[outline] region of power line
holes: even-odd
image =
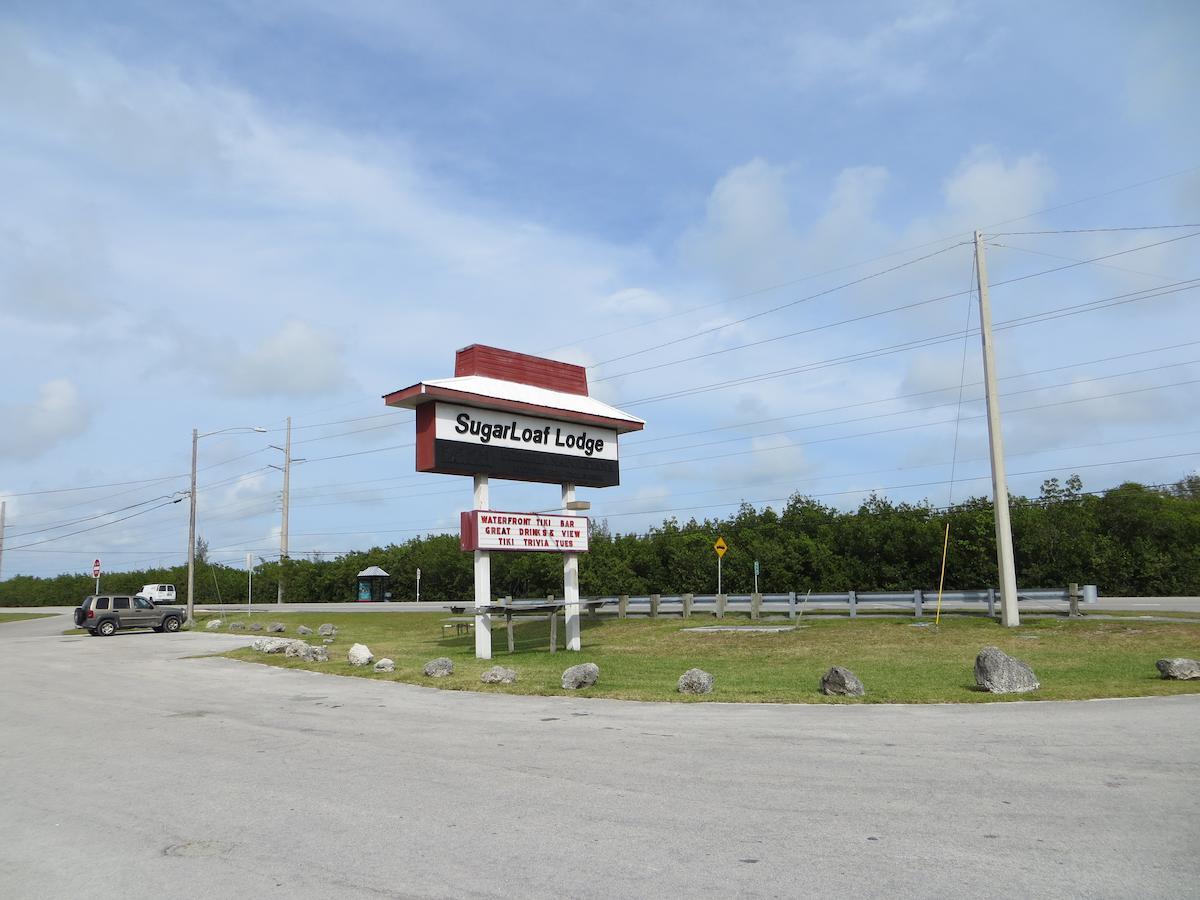
[[[1200,223],[1184,223],[1180,224],[1171,224],[1136,226],[1108,227],[1082,228],[1027,231],[1002,232],[988,235],[992,237],[1031,235],[1047,235],[1093,233],[1121,232],[1191,228],[1200,228]]]
[[[710,384],[621,402],[622,406],[635,406],[720,390],[844,364],[878,358],[909,350],[922,349],[961,339],[961,331],[955,331],[857,352],[788,368],[753,374]],[[995,324],[994,331],[1034,324],[1067,316],[1090,312],[1197,288],[1200,283],[1188,283],[1184,286],[1172,289],[1168,286],[1153,288],[1080,304],[1048,310]]]
[[[756,453],[793,449],[814,444],[825,443],[884,434],[889,434],[953,423],[953,418],[891,428],[768,447],[753,448]],[[1066,400],[1005,411],[1009,415],[1054,407],[1130,395],[1200,383],[1200,378],[1164,385],[1160,385],[1089,397]],[[705,457],[677,460],[626,467],[627,471],[700,462],[708,462],[712,460],[744,455],[744,451],[737,451],[732,453],[712,455]],[[969,417],[965,420],[985,418],[981,415]]]
[[[833,293],[883,276],[932,258],[967,243],[961,242],[925,255],[835,286],[811,295],[796,299],[742,318],[648,347],[604,360],[588,368],[593,369],[614,362],[677,344],[759,318]]]

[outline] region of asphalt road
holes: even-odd
[[[1093,702],[925,706],[656,705],[566,697],[534,698],[459,693],[198,657],[248,640],[228,635],[134,633],[106,639],[61,636],[68,619],[0,624],[0,895],[12,897],[381,897],[840,896],[844,897],[1191,896],[1200,880],[1200,696]]]

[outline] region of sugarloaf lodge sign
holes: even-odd
[[[586,505],[575,500],[575,486],[600,488],[619,485],[618,436],[644,428],[644,421],[589,396],[586,370],[581,366],[480,345],[472,345],[457,352],[454,378],[424,381],[384,396],[387,405],[416,411],[416,470],[420,472],[473,476],[474,507],[461,515],[461,547],[475,554],[476,656],[490,659],[490,552],[527,551],[558,552],[564,557],[564,605],[568,649],[579,650],[578,553],[588,551],[588,521],[586,517],[544,512],[500,512],[488,508],[488,478],[561,484],[563,514]]]

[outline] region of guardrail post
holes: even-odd
[[[649,598],[650,619],[657,619],[659,610],[660,598],[660,594],[651,594]]]
[[[618,619],[626,619],[628,614],[629,596],[627,595],[619,595],[618,600]]]
[[[762,595],[756,592],[751,594],[750,602],[750,616],[752,620],[760,619],[762,599]]]
[[[850,618],[855,618],[857,614],[856,606],[857,600],[855,591],[852,590],[848,592],[849,614]]]
[[[727,594],[717,594],[715,600],[716,600],[715,615],[719,619],[724,617],[726,611],[727,599]]]
[[[788,618],[792,620],[796,618],[796,591],[790,591],[788,598]]]
[[[1079,605],[1080,595],[1078,583],[1070,583],[1068,587],[1069,617],[1074,618],[1079,617],[1082,615],[1079,609]]]
[[[914,589],[913,593],[914,601],[914,613],[916,618],[921,618],[923,614],[923,593],[921,589]]]
[[[694,595],[690,593],[682,594],[682,614],[683,618],[689,618],[692,614],[692,610],[694,599]]]
[[[995,589],[990,586],[987,590],[987,599],[988,617],[994,617],[995,613]]]

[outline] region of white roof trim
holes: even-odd
[[[424,385],[513,401],[644,425],[645,421],[588,396],[552,390],[531,385],[483,376],[475,375],[426,381]]]

